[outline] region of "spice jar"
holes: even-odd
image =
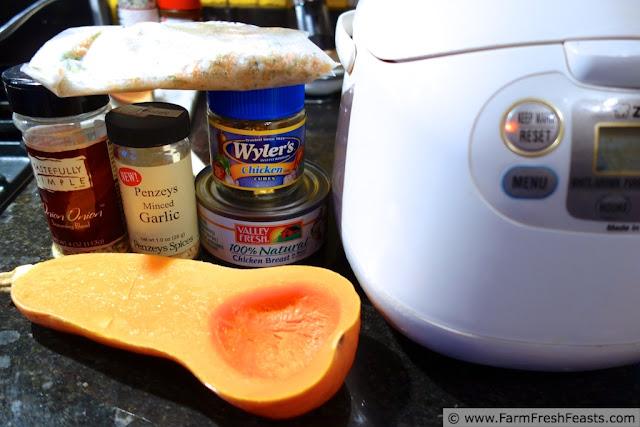
[[[159,13],[156,0],[117,0],[117,15],[119,24],[123,26],[129,26],[139,22],[159,22]]]
[[[200,0],[158,0],[158,6],[159,10],[160,22],[187,22],[202,21],[202,6]]]
[[[227,196],[243,199],[272,199],[286,196],[294,191],[304,171],[304,148],[306,113],[304,109],[305,91],[304,85],[245,91],[208,91],[207,96],[211,163],[216,183],[221,193]]]
[[[198,255],[199,241],[194,180],[192,168],[191,149],[189,140],[190,124],[188,112],[183,107],[169,103],[152,102],[126,105],[110,111],[105,118],[109,140],[114,144],[114,157],[131,247],[134,252],[193,259]]]
[[[128,250],[125,228],[104,120],[105,115],[109,109],[109,96],[103,95],[59,98],[39,83],[21,71],[19,65],[3,71],[2,78],[12,111],[14,124],[22,132],[23,140],[27,150],[53,242],[52,252],[54,257],[76,253],[102,251],[124,252]]]
[[[126,27],[134,25],[143,22],[160,22],[159,13],[156,0],[117,0],[117,16],[119,25]],[[111,93],[111,97],[114,105],[123,105],[138,102],[144,102],[153,101],[154,97],[154,90],[143,90],[143,91]]]

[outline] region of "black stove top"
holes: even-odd
[[[14,125],[11,117],[12,113],[6,101],[0,101],[0,213],[2,213],[19,193],[33,177],[31,166],[25,147],[21,144],[21,135],[19,130]]]
[[[95,21],[92,6],[99,2],[71,0],[58,0],[43,7],[34,9],[27,20],[20,25],[12,29],[4,39],[0,41],[0,73],[11,66],[26,62],[32,57],[40,46],[64,29],[71,27],[93,25]],[[32,171],[25,148],[21,144],[21,135],[13,124],[10,110],[4,89],[0,82],[0,213],[4,211],[15,197],[32,178]],[[22,11],[35,5],[36,0],[13,0],[2,2],[0,9],[0,27],[2,27]]]

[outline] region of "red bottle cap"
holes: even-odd
[[[201,0],[158,0],[157,3],[159,9],[184,10],[195,10],[202,9]]]

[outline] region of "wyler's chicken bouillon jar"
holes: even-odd
[[[304,150],[306,113],[304,109],[305,92],[304,85],[245,91],[207,91],[210,150],[212,170],[216,184],[225,196],[242,199],[275,199],[287,196],[293,192],[304,172]]]

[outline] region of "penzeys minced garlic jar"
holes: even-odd
[[[197,219],[196,202],[189,135],[190,131],[190,122],[187,110],[180,106],[168,103],[151,102],[126,105],[115,109],[108,113],[105,120],[109,139],[114,145],[114,157],[131,247],[134,252],[193,259],[198,255],[200,243]]]

